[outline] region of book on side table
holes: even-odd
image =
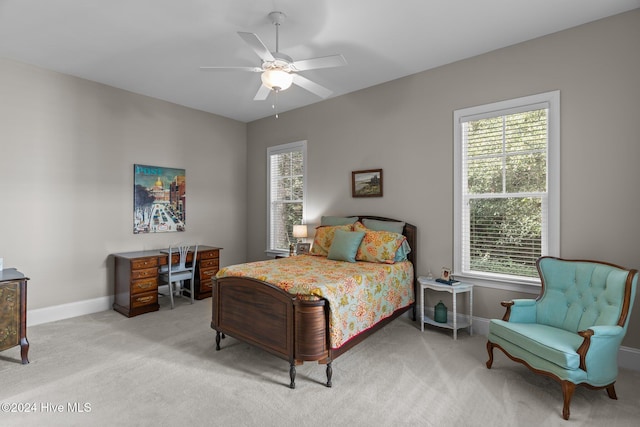
[[[449,285],[454,285],[460,283],[458,280],[450,279],[451,280],[447,280],[440,278],[438,278],[434,281],[441,283]]]

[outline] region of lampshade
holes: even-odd
[[[307,226],[303,224],[301,225],[293,225],[293,237],[298,238],[306,238],[307,236]]]
[[[263,72],[261,76],[262,81],[264,85],[270,89],[280,91],[288,89],[291,85],[293,80],[293,75],[287,72],[276,68],[277,69],[268,69]]]

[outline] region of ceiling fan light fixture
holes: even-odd
[[[267,69],[262,73],[261,78],[263,84],[267,87],[272,90],[281,91],[288,89],[292,84],[293,80],[293,76],[291,73],[284,71],[280,69]]]
[[[307,59],[299,61],[295,61],[289,56],[279,51],[279,28],[287,16],[283,12],[274,11],[268,15],[275,27],[276,37],[275,52],[271,51],[256,34],[247,32],[238,32],[238,34],[258,56],[261,60],[261,66],[257,67],[242,66],[238,67],[216,66],[199,67],[206,70],[227,69],[232,69],[260,73],[262,84],[254,97],[255,101],[265,101],[273,90],[277,101],[278,92],[288,89],[294,82],[297,86],[325,99],[333,92],[298,73],[302,71],[342,66],[346,65],[346,59],[341,55],[333,55]]]

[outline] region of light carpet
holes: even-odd
[[[498,349],[492,370],[486,368],[486,338],[461,331],[454,342],[450,331],[429,327],[423,332],[406,316],[400,317],[333,362],[333,388],[324,387],[325,366],[307,362],[297,368],[296,390],[289,389],[288,362],[228,337],[222,341],[222,351],[215,351],[215,333],[210,327],[211,299],[198,301],[193,305],[181,300],[172,311],[165,299],[161,299],[161,311],[130,318],[108,311],[35,326],[28,329],[30,365],[20,365],[19,346],[0,353],[0,426],[105,426],[120,425],[143,426],[200,425],[225,426],[402,426],[406,425],[435,426],[637,426],[640,419],[640,371],[621,370],[616,386],[619,401],[608,399],[606,392],[578,388],[572,400],[570,421],[561,418],[562,396],[560,385],[551,379],[534,374],[524,367],[509,360]]]

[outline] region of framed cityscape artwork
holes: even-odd
[[[134,197],[133,230],[134,234],[185,231],[185,201],[186,188],[185,169],[172,168],[134,164]]]

